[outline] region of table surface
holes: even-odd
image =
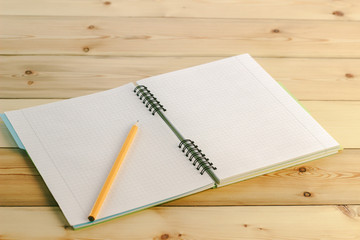
[[[4,125],[0,121],[0,239],[288,239],[360,239],[360,137],[360,2],[356,0],[320,0],[316,1],[246,0],[231,1],[213,0],[121,0],[0,0],[0,112],[32,106],[105,90],[150,76],[203,63],[238,54],[249,53],[278,81],[283,84],[345,149],[342,153],[217,189],[213,189],[86,229],[75,231],[66,226],[66,220],[28,156],[17,148]]]

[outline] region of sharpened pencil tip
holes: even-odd
[[[136,120],[138,121],[134,124],[137,126],[139,122],[139,120]]]

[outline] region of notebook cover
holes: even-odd
[[[26,150],[25,147],[21,141],[15,130],[5,114],[4,113],[0,113],[0,116],[4,123],[7,128],[15,141],[17,145],[20,149]]]

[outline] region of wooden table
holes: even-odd
[[[238,54],[249,53],[277,80],[282,83],[346,149],[340,154],[269,174],[222,188],[207,191],[87,229],[74,231],[67,227],[65,219],[28,156],[17,147],[1,121],[0,124],[0,239],[360,239],[360,25],[360,2],[356,0],[283,1],[279,0],[235,0],[231,1],[215,0],[169,0],[165,1],[147,0],[0,0],[0,112],[57,101],[61,99],[84,95],[108,89],[146,77]]]

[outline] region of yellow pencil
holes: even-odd
[[[106,180],[96,201],[94,205],[88,218],[90,221],[94,221],[96,218],[105,199],[114,180],[121,165],[130,146],[133,141],[133,140],[138,129],[138,120],[135,125],[133,125],[123,145],[119,154],[116,159],[114,164]]]

